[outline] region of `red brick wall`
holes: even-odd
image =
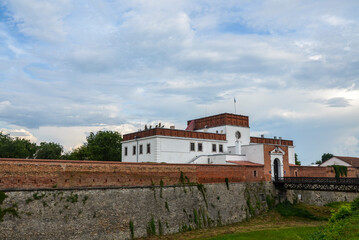
[[[229,182],[256,182],[265,181],[264,172],[262,166],[246,166],[224,165],[196,165],[198,181],[201,183],[224,183],[226,178],[228,178]],[[256,171],[256,176],[254,176],[254,171]]]
[[[161,179],[165,185],[180,184],[181,171],[188,181],[196,183],[224,183],[226,177],[231,182],[255,182],[264,180],[263,167],[254,166],[216,165],[162,164],[138,163],[100,162],[88,161],[38,160],[14,159],[0,159],[0,189],[52,188],[91,187],[132,186],[149,186],[153,184],[160,185]],[[256,177],[254,177],[254,171],[256,171]]]
[[[335,177],[335,173],[333,168],[331,167],[327,167],[307,166],[290,166],[290,176],[294,177],[298,176],[299,177]],[[348,172],[347,177],[357,177],[359,173],[359,170],[355,168],[349,167],[348,168]]]

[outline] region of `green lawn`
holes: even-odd
[[[287,228],[268,230],[264,230],[249,232],[232,234],[224,235],[212,238],[206,238],[209,240],[254,240],[258,239],[275,240],[290,240],[303,239],[307,239],[307,237],[313,233],[318,230],[318,227],[297,227],[293,228]]]

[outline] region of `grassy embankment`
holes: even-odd
[[[314,232],[318,231],[319,227],[326,224],[331,215],[331,212],[338,208],[340,206],[331,206],[319,207],[302,204],[294,205],[287,203],[279,205],[274,209],[262,215],[240,223],[207,229],[203,229],[197,230],[165,236],[148,238],[149,239],[215,239],[284,239],[306,239]]]

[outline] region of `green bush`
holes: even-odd
[[[333,213],[329,221],[330,222],[334,222],[338,220],[346,218],[346,217],[351,215],[352,211],[351,212],[351,207],[349,206],[344,205],[340,207],[338,211]]]
[[[359,239],[359,198],[356,198],[352,203],[341,206],[338,211],[333,213],[327,225],[323,227],[317,232],[312,235],[309,239],[314,240],[331,240],[354,239]]]

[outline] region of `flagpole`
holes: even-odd
[[[236,99],[234,97],[234,111],[236,115]]]

